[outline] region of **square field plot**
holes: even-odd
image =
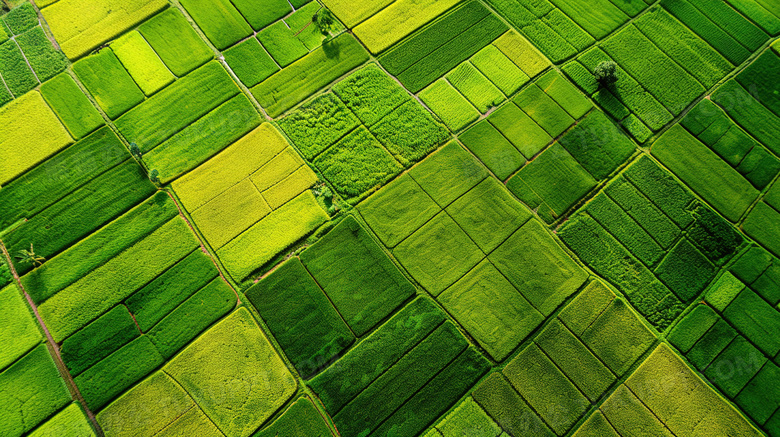
[[[398,269],[380,247],[354,217],[348,216],[321,239],[301,254],[301,260],[317,282],[324,290],[344,319],[358,336],[362,336],[388,315],[415,292],[414,287]]]

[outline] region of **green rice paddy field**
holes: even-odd
[[[749,437],[780,437],[780,1],[770,0],[0,0],[0,437]]]

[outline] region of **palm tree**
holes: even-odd
[[[31,243],[29,251],[27,250],[20,250],[19,253],[16,257],[22,264],[26,264],[33,265],[34,268],[42,265],[46,260],[44,257],[36,255],[34,251],[33,244]]]

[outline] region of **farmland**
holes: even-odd
[[[0,437],[600,437],[605,436],[780,437],[780,4],[775,0],[1,0],[0,5]]]

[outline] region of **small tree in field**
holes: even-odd
[[[322,8],[314,14],[312,18],[312,22],[316,25],[322,35],[326,36],[326,41],[331,38],[332,34],[336,29],[336,21],[332,13],[328,9]]]
[[[612,61],[603,61],[599,63],[594,71],[594,75],[597,81],[601,84],[605,86],[615,83],[618,79],[617,74],[617,64]]]
[[[37,267],[41,265],[45,262],[45,258],[41,256],[36,255],[34,251],[33,244],[31,243],[29,251],[27,250],[20,250],[18,253],[20,254],[15,257],[20,261],[21,264],[26,264],[34,266],[32,267]]]

